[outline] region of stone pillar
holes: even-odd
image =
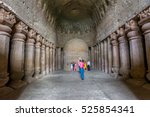
[[[93,69],[95,69],[95,56],[96,58],[95,51],[95,47],[93,45]]]
[[[103,73],[105,68],[104,65],[105,65],[104,62],[104,44],[105,43],[101,42],[101,52],[102,62],[101,60],[102,64],[101,62],[102,68]]]
[[[50,72],[54,71],[52,70],[53,66],[53,50],[52,43],[50,43]]]
[[[120,67],[119,74],[124,78],[129,78],[130,65],[129,54],[129,50],[128,41],[125,33],[125,29],[124,28],[120,28],[117,32],[118,32],[119,49],[120,61]]]
[[[96,68],[98,71],[98,45],[96,43]]]
[[[41,52],[41,64],[40,62],[41,66],[41,73],[43,77],[46,73],[46,51],[45,47],[46,49],[45,43],[46,41],[43,37],[42,41]]]
[[[96,70],[97,65],[96,67],[97,63],[97,59],[96,61],[97,56],[96,51],[96,46],[94,46],[94,69]]]
[[[111,39],[113,52],[113,63],[112,70],[115,78],[118,78],[119,70],[120,65],[119,64],[119,46],[117,38],[117,34],[116,33],[112,33],[111,35]]]
[[[35,72],[34,76],[36,79],[40,78],[41,64],[40,66],[41,52],[41,45],[42,37],[38,34],[36,38],[35,49]]]
[[[47,40],[46,43],[46,64],[45,62],[46,66],[46,73],[48,76],[49,72],[49,57],[50,59],[49,54],[49,50],[50,50],[49,46],[49,42]]]
[[[89,46],[88,53],[88,57],[89,55],[88,60],[91,61],[91,50]]]
[[[63,70],[64,62],[64,55],[63,48],[61,48],[61,70]]]
[[[96,44],[96,70],[98,70],[98,44]]]
[[[9,50],[10,36],[11,36],[10,34],[12,31],[11,27],[12,29],[12,27],[16,22],[15,16],[1,8],[0,11],[0,91],[2,86],[3,88],[7,83],[9,80],[8,65],[8,60]]]
[[[146,54],[147,62],[148,69],[147,72],[146,77],[150,82],[150,14],[149,16],[150,12],[150,6],[149,9],[146,10],[140,14],[140,20],[139,25],[142,26],[142,30],[145,38]]]
[[[126,25],[126,30],[128,38],[129,38],[130,47],[130,51],[131,67],[131,72],[130,72],[133,79],[136,80],[133,82],[139,84],[137,85],[143,84],[145,75],[145,70],[144,55],[142,40],[142,36],[140,35],[139,28],[136,21],[132,20]],[[135,82],[136,81],[138,82]]]
[[[55,54],[56,50],[54,43],[53,45],[53,71],[57,70],[56,69],[55,62],[56,62],[55,58],[56,56],[56,52]]]
[[[58,48],[56,48],[55,51],[55,70],[58,70]]]
[[[97,71],[97,46],[95,44],[94,48],[94,52],[95,56],[94,54],[94,62],[95,60],[94,64],[95,62],[94,67]]]
[[[110,39],[111,41],[110,37],[107,38],[108,46],[108,73],[111,74],[112,72],[112,47],[111,43]]]
[[[91,60],[92,69],[94,69],[94,47],[91,47],[91,52],[92,62]]]
[[[99,44],[97,42],[97,70],[99,70],[99,56],[100,58],[99,53]]]
[[[34,79],[32,76],[34,75],[35,67],[34,63],[36,62],[34,62],[35,58],[34,54],[35,50],[35,46],[36,32],[32,29],[30,29],[28,33],[27,41],[26,41],[25,56],[25,81],[28,81],[26,82],[31,83]]]
[[[99,70],[99,47],[98,42],[96,47],[97,49],[97,70]]]
[[[14,30],[15,32],[12,39],[11,43],[10,56],[10,73],[11,81],[9,85],[11,87],[15,89],[21,88],[22,87],[26,85],[26,82],[22,81],[22,79],[24,76],[25,71],[24,66],[24,60],[25,56],[24,53],[25,47],[26,35],[28,31],[28,26],[24,24],[24,23],[20,21],[20,22],[15,25],[15,30]]]
[[[61,48],[59,47],[57,51],[58,61],[58,70],[62,69],[61,68]]]
[[[98,45],[99,51],[99,60],[98,58],[99,64],[99,69],[101,72],[102,68],[102,67],[101,63],[102,65],[101,60],[102,59],[101,52],[101,46],[100,41]]]
[[[105,67],[105,73],[108,73],[108,49],[107,40],[108,39],[104,40],[104,51],[105,61],[104,59]]]

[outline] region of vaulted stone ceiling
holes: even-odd
[[[95,27],[98,23],[103,17],[104,16],[108,6],[112,4],[115,0],[41,0],[41,4],[48,18],[51,22],[56,23],[56,28],[64,32],[68,32],[76,31],[74,32],[83,31],[88,31],[95,28]]]

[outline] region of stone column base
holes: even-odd
[[[113,73],[110,75],[116,79],[119,79],[119,74],[117,73]]]
[[[133,85],[140,86],[144,85],[146,82],[144,79],[128,79],[127,82]]]
[[[0,90],[0,99],[6,99],[6,97],[8,97],[13,94],[14,91],[15,90],[9,87],[3,86],[5,87],[1,87]]]
[[[40,78],[40,74],[38,74],[34,76],[34,79],[39,79]]]
[[[28,76],[30,77],[26,76],[24,79],[24,81],[30,84],[31,83],[35,80],[37,79],[33,79],[35,78]]]
[[[15,89],[19,89],[26,86],[27,84],[27,82],[26,81],[18,80],[12,80],[9,85],[11,88]]]
[[[9,80],[9,78],[7,77],[3,78],[0,78],[0,87],[6,86],[5,85]]]
[[[143,88],[150,90],[150,83],[147,83],[143,85]]]
[[[39,74],[39,79],[41,79],[44,75],[43,74]]]
[[[128,75],[123,74],[125,75],[123,75],[119,74],[118,78],[121,79],[126,80],[130,79],[130,76]]]
[[[150,73],[149,71],[146,75],[147,80],[150,81]]]

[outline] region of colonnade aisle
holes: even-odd
[[[59,71],[52,75],[50,75],[42,79],[40,79],[28,85],[24,91],[22,93],[18,99],[22,99],[25,100],[27,99],[32,100],[37,99],[42,100],[40,99],[52,100],[56,99],[61,100],[102,100],[127,99],[137,99],[127,86],[121,81],[117,79],[115,79],[111,77],[107,74],[100,72],[96,71],[86,72],[85,75],[85,80],[83,81],[81,80],[78,72],[67,72]]]

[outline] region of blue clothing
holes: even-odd
[[[84,68],[80,68],[80,71],[81,79],[84,80]]]
[[[81,72],[81,68],[79,66],[79,74]]]

